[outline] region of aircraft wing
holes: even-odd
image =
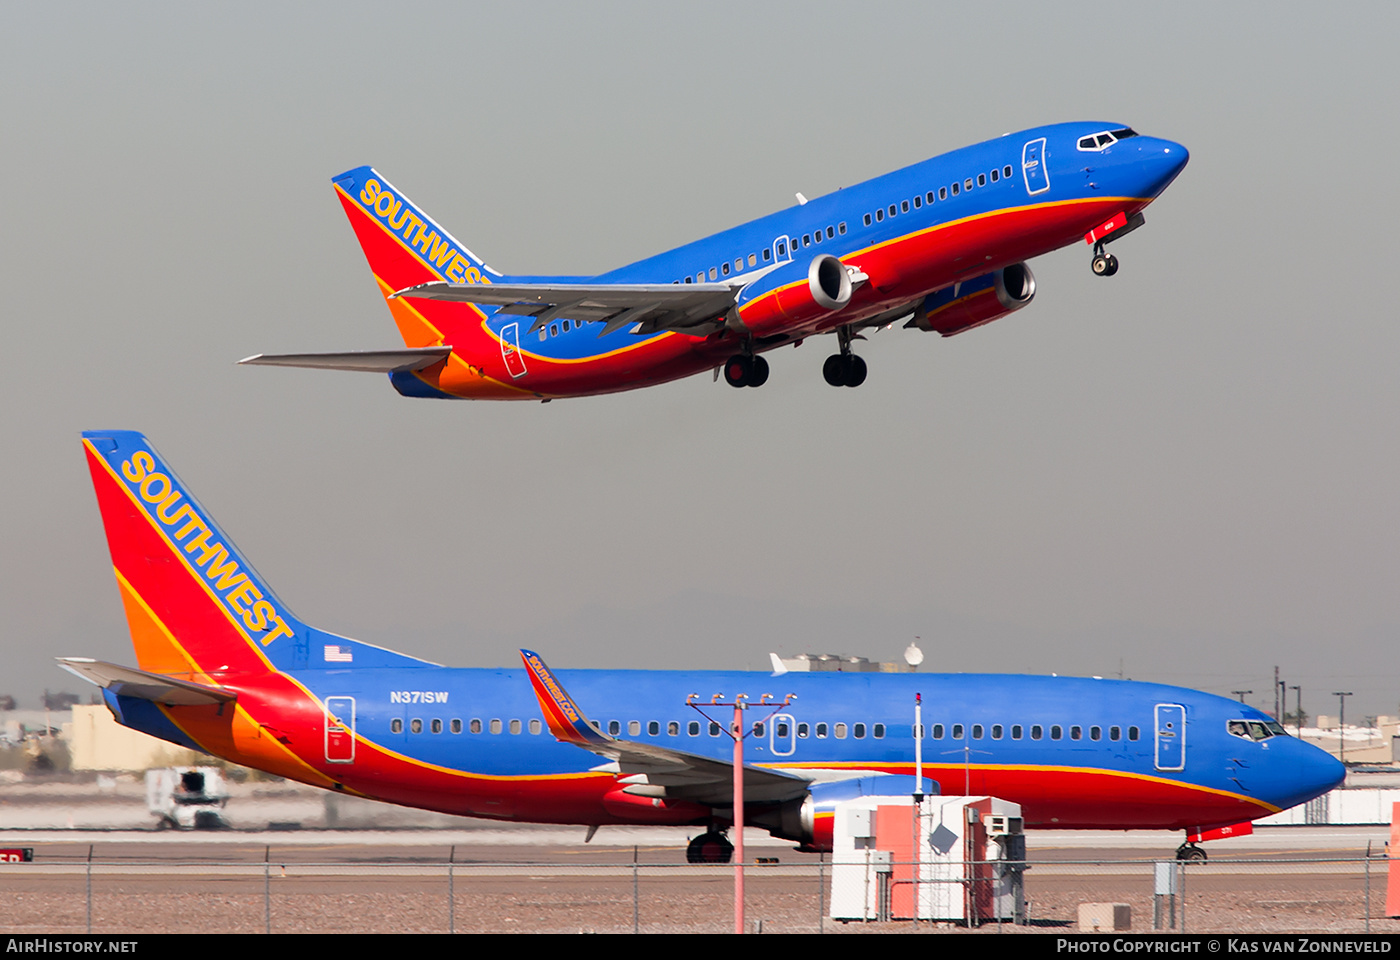
[[[599,337],[639,322],[638,333],[651,333],[664,329],[704,336],[723,324],[725,316],[735,306],[740,287],[719,283],[685,284],[463,284],[438,281],[407,287],[390,296],[498,306],[501,313],[522,315],[535,318],[528,331],[534,333],[558,317],[588,322],[604,321]]]
[[[353,351],[334,353],[279,354],[258,354],[239,360],[239,364],[284,366],[385,373],[400,372],[423,369],[440,361],[451,353],[451,346],[428,347],[371,351]]]
[[[663,796],[722,806],[732,805],[733,763],[656,745],[625,740],[603,733],[597,725],[587,719],[536,652],[521,649],[521,654],[549,729],[559,741],[570,743],[615,762],[623,775],[624,791],[642,796]],[[808,791],[811,781],[793,774],[744,764],[745,802],[779,802],[801,797]]]
[[[117,695],[137,698],[168,705],[195,705],[222,704],[236,700],[237,693],[222,688],[175,678],[87,658],[57,658],[60,667],[99,686],[110,689]]]

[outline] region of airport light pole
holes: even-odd
[[[1302,720],[1301,701],[1301,689],[1300,685],[1290,685],[1290,687],[1295,693],[1295,720],[1297,732],[1297,736],[1301,739]]]
[[[1253,690],[1231,690],[1232,694],[1236,695],[1241,703],[1245,703],[1243,696],[1253,694]]]
[[[726,731],[734,741],[733,758],[733,818],[735,830],[734,851],[735,874],[734,881],[734,933],[745,934],[744,889],[744,857],[743,742],[753,729],[745,730],[744,711],[750,707],[748,694],[740,693],[731,702],[725,702],[722,693],[716,693],[708,704],[698,704],[698,693],[688,696],[686,702],[710,722],[725,729],[725,725],[706,713],[704,707],[733,707],[732,723],[728,725]],[[772,707],[764,722],[796,699],[796,695],[789,693],[782,702],[772,703],[773,694],[763,694],[757,707]]]
[[[1340,762],[1345,763],[1345,727],[1344,718],[1345,698],[1354,695],[1352,692],[1346,692],[1334,691],[1333,694],[1339,697],[1339,711],[1338,728],[1339,750],[1339,758]]]

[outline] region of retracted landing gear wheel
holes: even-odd
[[[724,375],[727,383],[734,387],[742,387],[748,384],[752,369],[752,358],[742,355],[735,355],[728,360],[724,367]]]
[[[1203,862],[1207,860],[1207,854],[1205,850],[1195,844],[1190,842],[1185,842],[1176,850],[1176,859],[1180,861],[1195,862]]]
[[[734,847],[724,834],[716,832],[708,832],[691,840],[687,848],[687,863],[709,863],[726,864],[731,861]]]
[[[751,358],[751,367],[747,383],[751,387],[758,387],[763,385],[769,377],[769,366],[767,361],[761,356],[755,356]]]

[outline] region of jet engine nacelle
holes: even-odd
[[[905,325],[950,336],[998,319],[1027,305],[1035,296],[1035,280],[1028,264],[1016,263],[944,289],[926,297],[912,321]]]
[[[842,309],[850,303],[854,290],[851,272],[841,260],[831,254],[819,254],[804,267],[800,261],[794,261],[777,268],[757,280],[743,291],[740,297],[739,311],[746,327],[755,334],[763,335],[797,327]]]
[[[926,778],[917,782],[913,776],[883,775],[813,784],[805,797],[784,804],[777,808],[747,815],[748,822],[765,827],[775,836],[798,842],[808,851],[831,851],[833,841],[835,806],[838,802],[864,796],[910,796],[918,783],[925,796],[939,795],[938,784]]]

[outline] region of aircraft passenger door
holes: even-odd
[[[512,378],[519,378],[527,372],[525,364],[519,348],[519,322],[513,322],[502,328],[500,335],[500,342],[503,361]]]
[[[1027,191],[1031,196],[1048,190],[1050,185],[1044,157],[1046,144],[1045,137],[1024,144],[1023,151],[1022,168]]]
[[[1185,706],[1174,704],[1157,704],[1155,708],[1155,768],[1164,771],[1179,771],[1185,768]]]
[[[325,738],[325,758],[328,763],[353,763],[355,748],[355,704],[354,697],[330,697],[326,699]]]
[[[778,236],[773,242],[772,247],[774,262],[779,264],[788,261],[792,259],[792,248],[788,236]]]
[[[795,721],[790,715],[783,713],[773,715],[770,719],[770,747],[774,756],[791,756],[795,751]]]

